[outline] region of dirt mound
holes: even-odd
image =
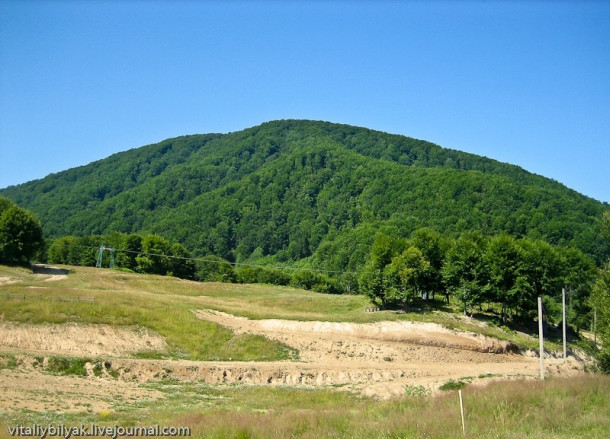
[[[322,322],[305,322],[273,319],[263,320],[252,320],[213,310],[199,310],[194,313],[200,318],[216,322],[237,332],[261,335],[281,342],[299,351],[301,361],[297,363],[205,363],[203,369],[193,366],[189,370],[193,378],[213,383],[242,382],[282,384],[342,386],[346,389],[356,390],[365,395],[386,398],[404,393],[407,386],[421,386],[433,391],[449,380],[470,377],[471,383],[493,377],[529,376],[537,377],[539,364],[535,359],[512,353],[511,344],[477,334],[451,330],[432,323],[400,322],[380,322],[367,324]],[[564,365],[559,360],[547,361],[547,369],[555,373],[578,373],[583,366],[573,358]],[[174,367],[172,378],[186,379],[187,374]]]
[[[469,359],[478,359],[477,354],[498,353],[508,353],[512,344],[478,334],[460,331],[454,331],[433,323],[422,323],[402,321],[394,322],[380,322],[363,324],[342,322],[297,321],[273,319],[263,320],[252,320],[213,310],[199,310],[194,313],[200,318],[212,321],[227,327],[238,333],[258,334],[284,343],[300,351],[301,359],[306,361],[337,360],[359,358],[372,361],[401,359],[406,360],[458,361],[462,350],[469,351],[466,355]],[[496,361],[502,361],[499,356]]]
[[[165,351],[167,347],[165,340],[147,329],[140,327],[120,327],[107,325],[66,323],[67,324],[43,324],[37,325],[0,321],[0,347],[24,351],[49,352],[79,356],[97,356],[102,355],[113,356],[130,355],[140,351]]]

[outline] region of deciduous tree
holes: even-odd
[[[19,207],[4,197],[0,197],[0,261],[7,263],[23,263],[29,261],[39,252],[44,248],[45,244],[42,227],[40,223],[31,212]]]

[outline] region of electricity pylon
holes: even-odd
[[[101,268],[102,266],[103,252],[106,250],[110,251],[110,262],[109,267],[110,269],[114,269],[115,265],[115,251],[113,247],[105,246],[106,245],[101,245],[98,251],[97,255],[96,268]]]

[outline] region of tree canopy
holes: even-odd
[[[40,223],[32,213],[18,206],[6,198],[0,196],[0,262],[9,263],[22,263],[27,262],[44,249],[45,242],[43,236],[43,231]]]

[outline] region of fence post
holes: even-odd
[[[462,430],[464,437],[465,435],[465,423],[464,410],[462,393],[461,389],[458,390],[460,404],[461,418],[462,426]]]
[[[542,308],[542,301],[541,297],[538,297],[538,310],[539,332],[539,345],[540,355],[539,353],[540,359],[540,379],[543,380],[545,379],[544,374],[544,358],[543,335],[543,331]]]

